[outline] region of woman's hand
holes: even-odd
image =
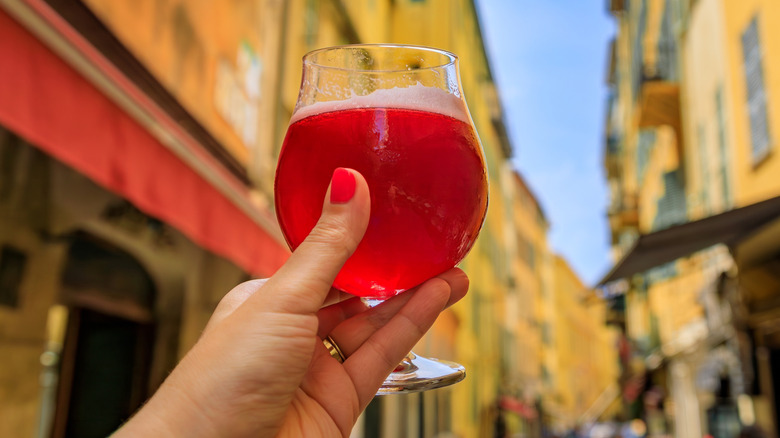
[[[453,269],[374,308],[367,309],[360,300],[330,288],[336,275],[360,242],[367,226],[370,209],[369,191],[364,178],[354,170],[339,169],[334,174],[318,225],[272,278],[243,283],[228,293],[217,307],[200,339],[151,399],[115,436],[223,436],[227,437],[306,436],[348,436],[357,419],[386,377],[431,326],[441,311],[464,296],[468,288],[468,279],[460,269]],[[331,357],[321,341],[328,334],[338,344],[347,359],[342,363]]]

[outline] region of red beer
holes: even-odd
[[[356,169],[366,178],[371,194],[371,215],[367,231],[357,250],[347,262],[336,279],[334,286],[355,295],[374,298],[386,298],[408,289],[454,266],[463,259],[475,241],[485,215],[487,206],[487,180],[479,143],[471,124],[461,119],[438,113],[404,108],[372,107],[323,112],[294,120],[287,131],[278,164],[275,183],[277,217],[290,247],[295,249],[310,232],[320,216],[324,197],[334,169],[344,167]]]

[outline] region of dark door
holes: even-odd
[[[152,329],[150,325],[84,308],[72,308],[70,314],[67,337],[63,352],[58,406],[53,433],[53,437],[107,437],[129,418],[147,397],[149,363],[151,356],[151,337]]]
[[[144,324],[86,309],[80,309],[72,312],[77,327],[70,326],[77,331],[71,339],[76,343],[72,361],[73,367],[64,437],[106,437],[118,428],[144,401],[148,384],[148,363],[151,355],[150,328]]]
[[[58,394],[52,434],[54,438],[78,438],[107,437],[131,416],[146,399],[150,391],[149,376],[154,345],[152,306],[155,290],[152,280],[140,264],[130,255],[107,243],[85,235],[77,235],[71,245],[62,278],[62,299],[69,307],[68,324],[61,356]]]

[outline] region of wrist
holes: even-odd
[[[111,438],[140,437],[148,436],[161,437],[178,437],[219,436],[215,426],[202,409],[182,390],[174,383],[166,381],[147,403],[137,412],[114,434]]]

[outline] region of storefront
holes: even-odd
[[[257,173],[272,167],[267,160],[253,167],[256,148],[240,146],[250,140],[247,117],[240,122],[245,135],[228,142],[210,119],[197,119],[179,98],[138,60],[82,2],[0,1],[0,358],[0,436],[104,436],[118,426],[162,381],[183,353],[195,342],[213,307],[232,286],[248,278],[271,275],[289,255],[275,223],[267,194]],[[237,120],[222,120],[230,130],[237,126]]]
[[[780,358],[780,258],[780,198],[776,197],[727,212],[639,237],[633,248],[600,283],[607,290],[625,289],[626,279],[660,265],[682,258],[707,261],[694,266],[696,272],[711,271],[703,289],[696,291],[697,301],[704,311],[703,318],[688,326],[647,361],[662,364],[668,371],[668,389],[676,411],[670,414],[677,436],[700,436],[704,432],[716,437],[734,436],[742,427],[757,425],[771,435],[777,430]],[[729,258],[702,257],[703,252],[716,253],[718,243],[728,247]]]

